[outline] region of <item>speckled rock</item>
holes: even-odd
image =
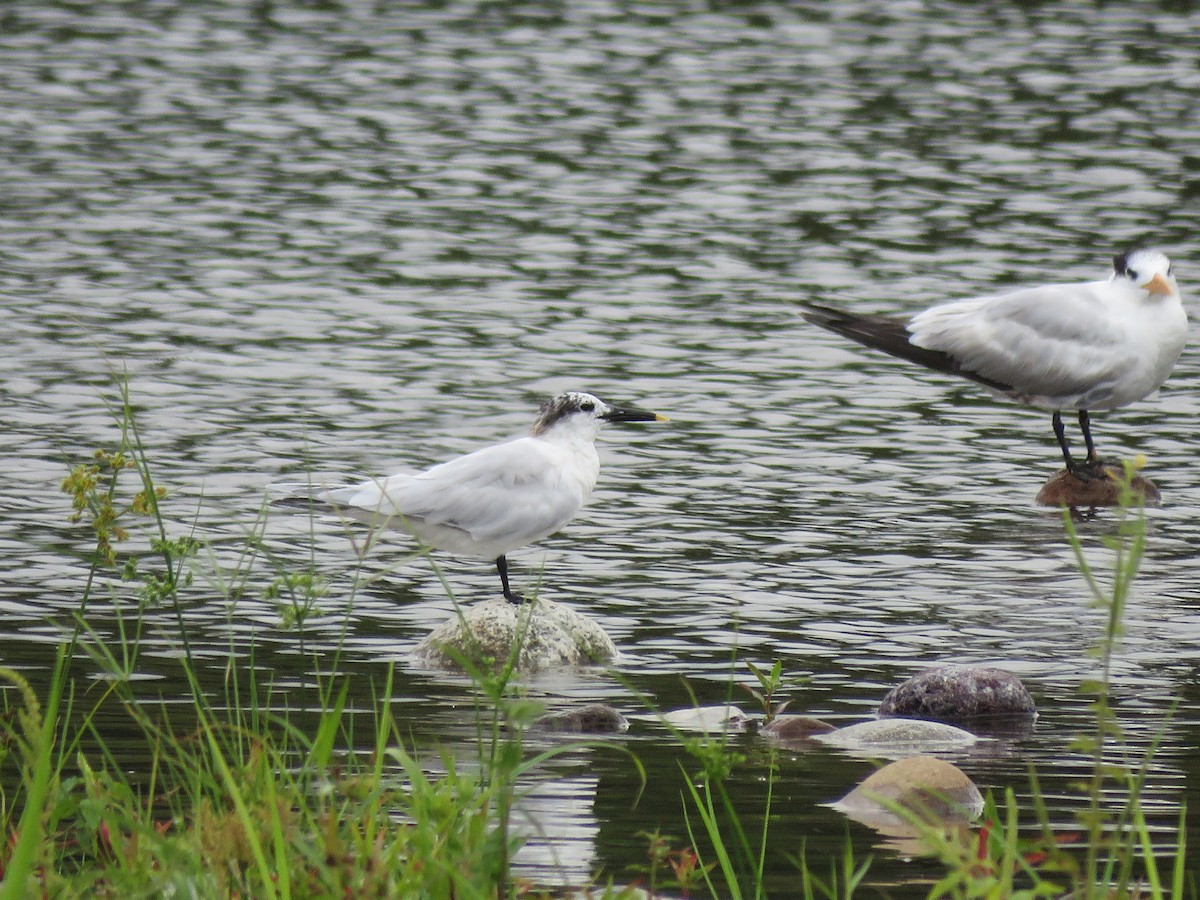
[[[982,720],[1015,719],[1030,723],[1036,715],[1036,705],[1018,677],[1004,670],[991,667],[947,665],[925,670],[887,693],[877,711],[881,717],[898,716],[950,723],[967,723],[974,727]]]
[[[533,723],[532,729],[536,731],[579,734],[621,734],[629,729],[629,721],[612,707],[601,704],[589,704],[578,708],[544,716]]]
[[[749,723],[749,719],[741,709],[731,704],[683,709],[670,711],[662,714],[663,721],[676,729],[687,731],[699,731],[709,733],[734,733],[744,731]]]
[[[1120,463],[1110,464],[1106,462],[1103,469],[1114,477],[1082,480],[1063,469],[1050,478],[1039,491],[1035,501],[1039,506],[1066,506],[1079,509],[1109,507],[1118,505],[1118,487],[1114,478],[1123,475]],[[1161,501],[1161,494],[1152,481],[1140,475],[1135,475],[1130,487],[1146,506],[1158,506]]]
[[[917,756],[894,762],[875,772],[839,801],[832,806],[857,820],[873,826],[904,824],[905,819],[888,808],[886,802],[896,803],[929,822],[970,821],[981,813],[984,803],[981,793],[969,778],[956,766],[929,756]]]
[[[761,727],[759,734],[772,740],[785,744],[809,743],[817,736],[835,731],[834,725],[814,717],[794,714],[778,716]]]
[[[836,729],[827,733],[816,735],[814,739],[828,745],[878,756],[907,756],[959,750],[969,747],[979,739],[972,733],[948,724],[916,719],[890,718],[864,722]]]
[[[600,626],[567,606],[543,599],[518,605],[497,597],[479,603],[454,616],[420,642],[416,649],[417,657],[431,667],[458,670],[462,668],[454,654],[459,654],[479,664],[502,665],[509,659],[518,643],[517,669],[527,673],[553,667],[595,664],[609,662],[617,655],[616,647]]]

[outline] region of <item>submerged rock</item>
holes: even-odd
[[[578,708],[544,716],[533,723],[532,729],[538,731],[561,733],[598,734],[617,734],[626,732],[630,726],[628,720],[615,709],[604,704],[589,704]]]
[[[415,651],[422,662],[436,668],[462,670],[461,657],[480,665],[501,667],[516,653],[516,668],[523,672],[533,672],[552,667],[585,665],[609,662],[617,655],[616,647],[600,626],[567,606],[543,599],[517,605],[498,596],[462,610],[419,643]]]
[[[721,705],[675,710],[663,713],[661,717],[664,722],[677,729],[688,731],[699,731],[709,733],[735,733],[744,731],[749,723],[749,719],[741,709],[732,705]]]
[[[1073,508],[1099,508],[1119,505],[1119,489],[1115,479],[1123,476],[1121,465],[1104,463],[1103,471],[1111,476],[1083,480],[1063,469],[1050,478],[1042,487],[1035,500],[1039,506],[1065,506]],[[1135,475],[1131,483],[1131,489],[1145,506],[1158,506],[1161,501],[1161,494],[1152,481],[1140,475]]]
[[[760,728],[759,733],[775,741],[786,744],[809,743],[819,736],[834,731],[836,726],[814,717],[795,714],[777,716]]]
[[[814,739],[828,745],[878,756],[907,756],[965,749],[979,741],[975,735],[958,727],[942,723],[916,719],[893,718],[868,721],[836,729],[827,733],[816,735]]]
[[[913,826],[904,816],[889,808],[889,804],[896,804],[928,824],[971,821],[982,812],[984,801],[980,791],[962,771],[952,764],[927,756],[917,756],[892,763],[873,773],[832,807],[863,823],[892,834]]]
[[[1036,716],[1036,707],[1030,694],[1017,676],[1000,668],[976,666],[946,665],[924,671],[902,683],[885,696],[878,709],[878,715],[885,718],[894,716],[950,723],[969,724],[976,730],[980,723],[988,721],[1031,723]]]

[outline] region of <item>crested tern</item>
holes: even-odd
[[[1053,410],[1052,425],[1069,473],[1083,479],[1097,476],[1101,465],[1091,434],[1089,410],[1111,410],[1136,402],[1156,392],[1170,374],[1186,343],[1188,323],[1169,259],[1153,249],[1136,249],[1114,256],[1112,275],[1105,281],[1047,285],[937,305],[907,320],[884,316],[861,315],[814,303],[802,303],[806,320],[865,345],[936,370],[972,380],[995,393],[1028,405]],[[1061,417],[1062,410],[1075,410],[1087,451],[1086,461],[1078,462],[1072,457]]]

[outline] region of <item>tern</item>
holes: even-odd
[[[932,369],[972,380],[995,393],[1028,405],[1053,410],[1052,425],[1068,471],[1082,480],[1098,476],[1102,465],[1091,437],[1089,410],[1112,410],[1153,395],[1167,379],[1186,343],[1188,323],[1168,257],[1153,249],[1136,249],[1114,256],[1112,275],[1105,281],[1040,286],[934,306],[906,321],[884,316],[859,315],[817,304],[803,304],[806,320],[863,344]],[[1083,464],[1072,459],[1061,416],[1062,410],[1076,410],[1088,456]]]
[[[517,605],[525,600],[510,588],[506,554],[557,532],[575,517],[594,489],[599,475],[599,458],[594,442],[604,424],[669,420],[664,416],[631,407],[615,407],[586,392],[565,392],[544,403],[529,435],[489,447],[444,462],[418,474],[400,473],[354,485],[333,487],[303,483],[278,484],[267,487],[278,503],[326,509],[366,523],[407,532],[423,544],[455,554],[494,560],[506,600]]]

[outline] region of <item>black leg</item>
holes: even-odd
[[[1079,410],[1079,424],[1084,437],[1088,453],[1087,458],[1083,463],[1073,462],[1065,435],[1065,429],[1059,411],[1054,412],[1052,422],[1055,434],[1063,454],[1067,471],[1078,479],[1084,481],[1089,481],[1103,476],[1103,470],[1098,464],[1093,441],[1090,431],[1090,419],[1086,410]]]
[[[1056,410],[1053,414],[1052,421],[1053,429],[1061,449],[1065,462],[1067,470],[1071,472],[1075,472],[1075,466],[1072,460],[1065,434],[1065,429],[1059,411]]]
[[[502,581],[503,595],[510,603],[516,604],[520,604],[524,602],[524,597],[518,593],[511,592],[509,584],[507,562],[505,556],[501,555],[496,560],[496,567]]]
[[[1079,424],[1086,444],[1087,452],[1087,460],[1089,464],[1095,463],[1098,459],[1090,430],[1090,417],[1087,409],[1081,409],[1078,414]]]

